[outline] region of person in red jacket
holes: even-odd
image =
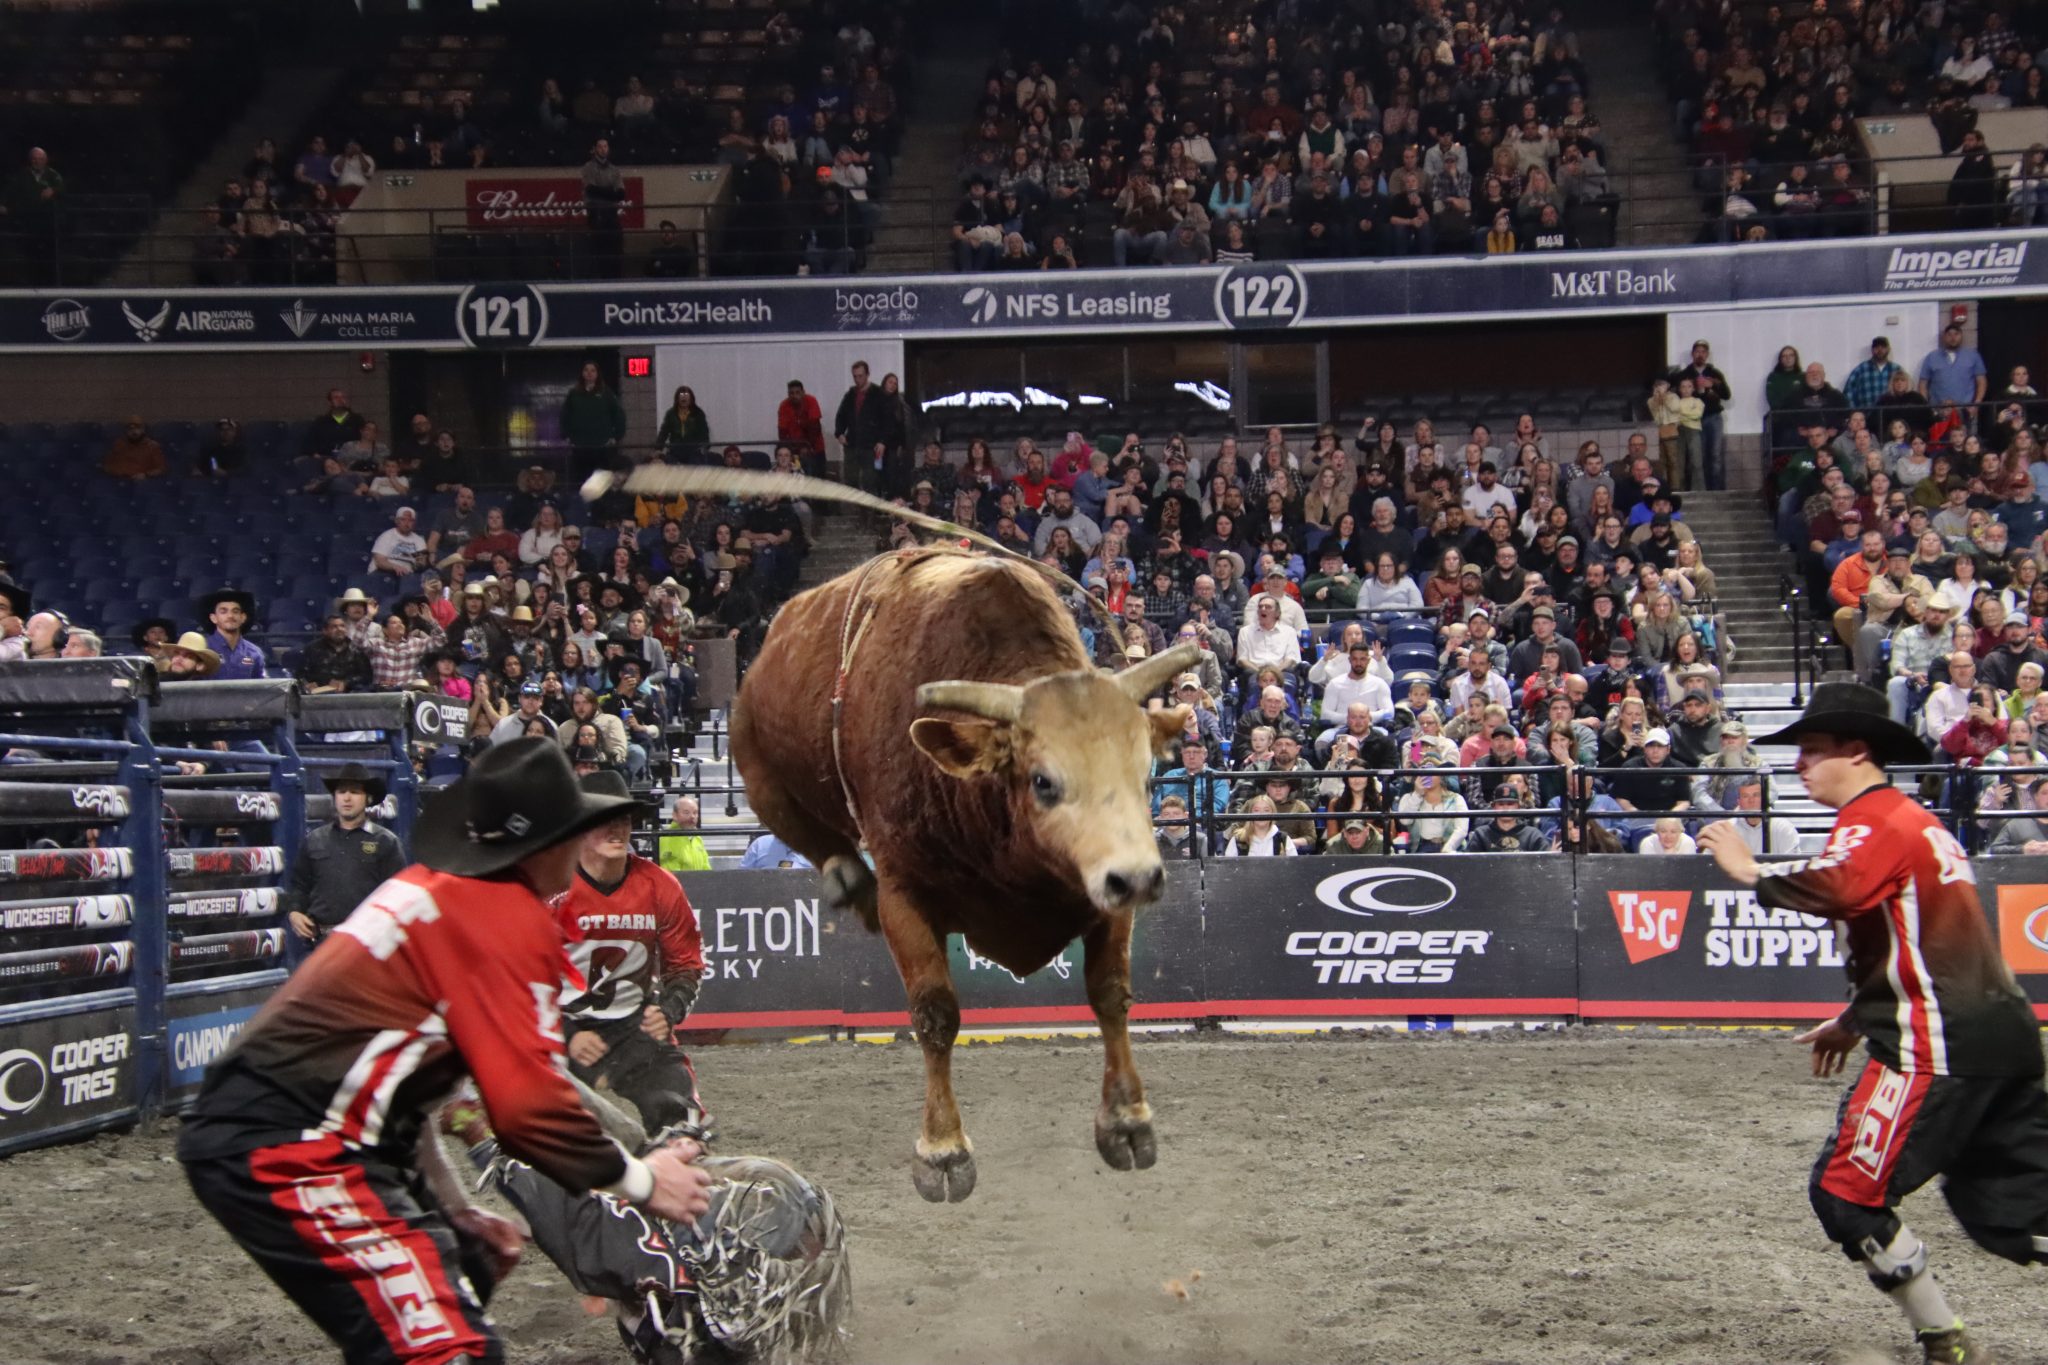
[[[2048,1094],[2043,1094],[2043,1054],[2034,1012],[2002,958],[1977,894],[1975,873],[1963,848],[1935,817],[1890,783],[1887,763],[1928,763],[1927,746],[1890,716],[1885,695],[1852,682],[1817,686],[1802,718],[1758,744],[1798,743],[1797,769],[1811,796],[1840,813],[1823,852],[1810,859],[1761,866],[1730,822],[1709,826],[1699,840],[1725,874],[1768,906],[1845,922],[1851,1002],[1839,1016],[1803,1034],[1816,1076],[1837,1074],[1861,1037],[1870,1053],[1813,1168],[1809,1196],[1824,1230],[1906,1314],[1926,1361],[1974,1365],[1980,1357],[1928,1268],[1926,1247],[1894,1212],[1900,1200],[1939,1174],[1947,1203],[1968,1235],[1987,1251],[2022,1264],[2048,1260]]]
[[[791,379],[787,386],[787,397],[777,406],[777,440],[792,446],[800,464],[806,472],[815,474],[820,471],[825,450],[821,408],[815,398],[807,393],[801,380]]]
[[[694,1006],[705,970],[700,933],[692,907],[673,873],[630,851],[631,809],[630,803],[581,839],[577,874],[556,909],[573,964],[583,978],[563,999],[566,1048],[578,1079],[596,1088],[601,1084],[632,1102],[650,1132],[681,1124],[704,1128],[705,1117],[689,1058],[675,1042],[672,1033]],[[579,779],[585,795],[631,802],[629,787],[617,771],[600,770]]]
[[[415,863],[374,890],[256,1015],[233,1049],[210,1069],[179,1136],[178,1155],[197,1200],[343,1352],[345,1362],[435,1365],[502,1360],[502,1348],[483,1308],[494,1284],[516,1262],[522,1241],[515,1224],[469,1206],[425,1119],[471,1077],[503,1148],[570,1191],[598,1190],[663,1218],[693,1220],[710,1206],[695,1143],[677,1142],[638,1158],[606,1136],[567,1080],[559,1004],[567,968],[560,931],[547,902],[570,888],[583,832],[613,818],[626,802],[582,792],[558,744],[533,737],[491,747],[419,820]]]

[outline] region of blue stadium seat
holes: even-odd
[[[1434,647],[1436,635],[1435,625],[1430,621],[1412,617],[1403,617],[1394,621],[1389,628],[1389,648],[1418,644]]]
[[[1437,652],[1433,645],[1415,644],[1402,644],[1389,649],[1388,664],[1391,671],[1397,675],[1412,670],[1427,671],[1434,677],[1437,664]]]

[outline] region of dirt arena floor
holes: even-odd
[[[1351,1035],[1308,1039],[1160,1038],[1140,1042],[1139,1060],[1161,1118],[1159,1166],[1144,1174],[1114,1174],[1098,1162],[1088,1131],[1100,1069],[1096,1047],[1080,1040],[973,1046],[955,1069],[981,1186],[966,1204],[930,1207],[913,1194],[906,1166],[921,1092],[918,1053],[906,1044],[727,1045],[698,1053],[704,1087],[726,1130],[725,1149],[775,1153],[824,1181],[837,1195],[855,1254],[854,1362],[1441,1362],[1584,1363],[1909,1361],[1902,1320],[1820,1236],[1806,1205],[1805,1173],[1835,1107],[1838,1085],[1812,1079],[1786,1032],[1675,1035],[1600,1030],[1551,1035]],[[10,1362],[248,1365],[333,1360],[333,1353],[189,1200],[165,1133],[116,1136],[0,1161],[0,1359]],[[2042,1279],[1971,1249],[1934,1192],[1908,1202],[1954,1303],[2002,1362],[2048,1360]],[[624,1362],[605,1319],[588,1319],[552,1268],[536,1256],[501,1290],[493,1309],[516,1362]]]

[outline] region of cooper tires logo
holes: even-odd
[[[1458,893],[1455,884],[1440,875],[1415,869],[1381,868],[1344,873],[1322,879],[1316,889],[1316,898],[1326,906],[1346,914],[1369,916],[1378,914],[1417,915],[1432,913],[1451,904]]]
[[[14,1049],[0,1054],[0,1118],[15,1115],[26,1115],[37,1107],[46,1090],[48,1081],[46,1069],[37,1054],[26,1050]]]
[[[970,320],[978,325],[985,325],[995,320],[1000,305],[996,292],[981,286],[975,286],[966,291],[961,298],[962,305],[968,312]]]

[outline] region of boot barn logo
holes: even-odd
[[[587,224],[582,180],[576,176],[470,178],[465,183],[465,207],[467,223],[470,228],[501,231],[544,230],[567,228],[581,229]],[[644,229],[646,198],[643,178],[629,175],[622,180],[626,198],[619,206],[619,227],[628,230]]]
[[[1999,886],[1997,900],[1999,938],[2004,959],[2014,972],[2025,974],[2048,974],[2048,885],[2019,884]]]

